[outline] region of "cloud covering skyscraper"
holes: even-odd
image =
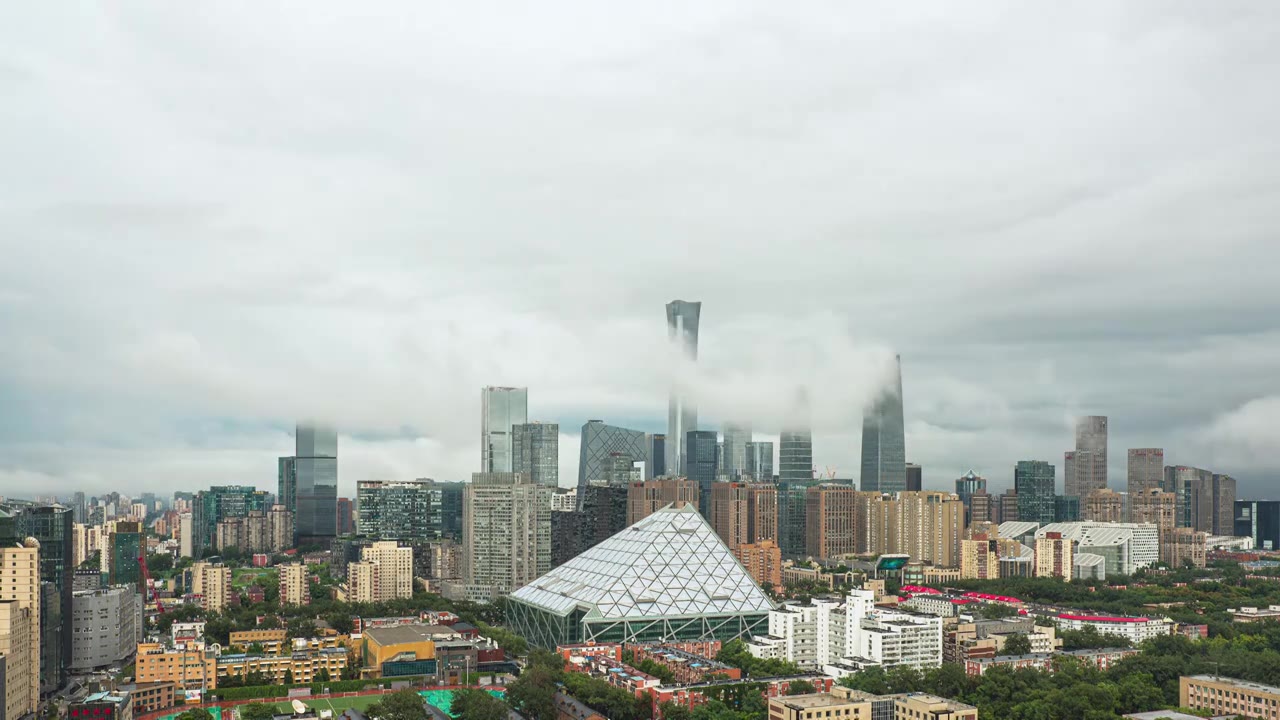
[[[894,356],[894,381],[892,385],[884,389],[864,415],[862,438],[861,475],[860,486],[862,490],[890,493],[904,492],[907,488],[904,421],[901,365],[900,356]]]
[[[686,474],[685,457],[685,445],[688,432],[697,430],[697,408],[686,380],[677,371],[669,401],[669,412],[666,448],[666,468],[668,473]],[[680,300],[672,300],[666,307],[669,340],[678,347],[681,358],[691,363],[696,361],[701,302],[691,302]]]

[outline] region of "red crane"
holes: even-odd
[[[146,594],[149,587],[153,595],[158,613],[163,614],[164,610],[160,600],[158,591],[154,588],[146,562],[145,554],[139,556],[138,561],[140,565],[141,572],[144,583],[144,606],[147,601]]]

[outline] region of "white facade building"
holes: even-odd
[[[1149,567],[1159,561],[1159,536],[1157,526],[1151,523],[1064,522],[1044,525],[1035,532],[1036,539],[1054,531],[1072,541],[1076,553],[1088,553],[1102,556],[1106,561],[1106,574],[1132,575],[1138,569]]]
[[[1067,630],[1082,630],[1090,626],[1094,627],[1099,634],[1109,634],[1124,637],[1136,645],[1150,638],[1174,634],[1174,624],[1166,620],[1141,617],[1092,616],[1062,614],[1057,617],[1059,628]]]

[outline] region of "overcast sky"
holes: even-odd
[[[291,454],[294,419],[321,416],[341,427],[341,491],[366,478],[462,479],[478,468],[481,385],[528,385],[531,418],[561,423],[562,484],[577,477],[577,431],[588,418],[663,432],[671,377],[663,305],[672,298],[703,301],[699,368],[704,427],[738,415],[772,436],[800,384],[814,396],[815,464],[856,477],[862,407],[895,351],[902,354],[908,459],[924,466],[925,487],[946,488],[969,467],[1005,488],[1018,458],[1061,464],[1075,414],[1109,414],[1111,486],[1123,489],[1126,447],[1164,446],[1168,463],[1197,465],[1239,476],[1242,496],[1280,493],[1280,4],[1272,2],[953,3],[705,3],[380,3],[242,3],[4,3],[0,20],[0,495],[194,490],[225,482],[275,488],[275,456]]]

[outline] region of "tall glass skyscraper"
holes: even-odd
[[[746,449],[746,466],[744,472],[756,481],[763,482],[771,482],[774,475],[774,443],[769,441],[747,442]]]
[[[296,476],[295,507],[295,519],[296,535],[300,538],[331,538],[336,536],[337,516],[337,435],[335,429],[313,424],[299,424],[296,430],[296,454],[294,459]]]
[[[713,431],[701,431],[693,430],[685,434],[687,477],[698,484],[700,496],[700,509],[703,516],[710,518],[710,507],[711,487],[719,473],[717,458],[717,433]]]
[[[669,401],[669,420],[666,447],[666,469],[669,474],[689,475],[685,463],[687,433],[697,429],[697,408],[691,397],[691,389],[685,386],[686,381],[677,376],[676,382],[672,389]],[[679,349],[683,357],[691,363],[696,361],[701,302],[674,300],[666,305],[666,312],[669,338]]]
[[[742,424],[726,423],[723,429],[723,439],[722,466],[719,474],[727,475],[736,480],[747,470],[747,446],[752,442],[752,432],[749,425]]]
[[[559,477],[558,439],[559,435],[559,423],[535,423],[515,424],[512,429],[512,455],[513,471],[526,474],[535,484],[553,488],[558,487]]]
[[[648,434],[647,439],[649,453],[647,458],[646,479],[650,479],[667,475],[666,460],[666,436],[662,434]]]
[[[1028,522],[1036,522],[1043,525],[1055,522],[1056,514],[1055,501],[1055,478],[1056,468],[1050,463],[1043,461],[1018,461],[1015,468],[1014,487],[1017,499],[1018,520]]]
[[[513,426],[528,423],[528,388],[488,386],[482,389],[482,453],[481,464],[482,472],[513,472],[512,439]]]
[[[886,388],[864,416],[862,438],[861,479],[861,490],[888,493],[903,492],[907,490],[905,442],[901,365],[900,356],[895,359],[895,387]]]

